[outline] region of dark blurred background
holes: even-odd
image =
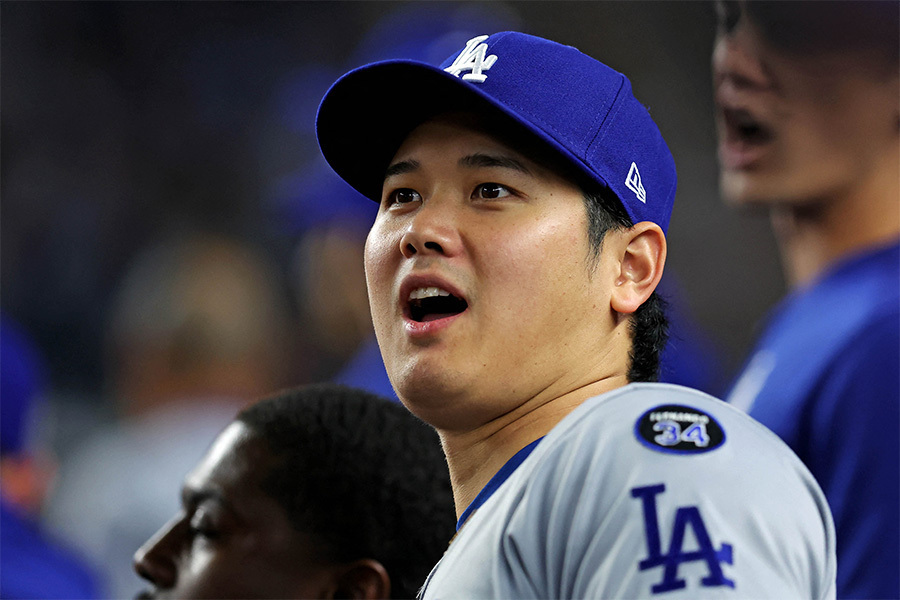
[[[53,387],[63,394],[95,394],[102,380],[101,341],[104,309],[128,259],[162,231],[200,227],[234,234],[261,246],[283,265],[292,243],[292,225],[283,223],[283,179],[303,169],[317,154],[312,121],[319,96],[348,63],[362,38],[379,18],[405,5],[401,2],[4,2],[0,6],[0,89],[2,104],[0,159],[0,241],[2,308],[31,331],[48,358]],[[521,30],[570,44],[629,75],[637,96],[649,107],[676,157],[680,185],[671,227],[669,268],[676,273],[695,317],[718,342],[730,368],[750,343],[752,326],[782,290],[766,219],[733,213],[718,200],[709,66],[714,20],[711,4],[703,2],[553,2],[492,3],[490,10],[519,21]]]

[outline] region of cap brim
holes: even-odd
[[[322,154],[337,174],[363,195],[380,202],[384,174],[398,148],[409,133],[422,122],[446,111],[478,106],[499,111],[563,156],[572,164],[595,179],[599,176],[586,168],[582,160],[545,133],[472,84],[465,82],[436,66],[411,60],[393,60],[366,65],[348,73],[336,82],[324,97],[317,114],[317,135]]]
[[[436,67],[421,62],[400,60],[375,63],[351,71],[337,81],[326,94],[319,108],[316,125],[319,144],[323,155],[334,170],[355,189],[370,199],[380,201],[383,176],[390,161],[404,139],[417,125],[447,108],[464,93],[455,77]]]

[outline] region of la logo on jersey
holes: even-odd
[[[646,192],[641,180],[641,175],[635,162],[632,162],[627,176],[625,182],[627,188],[636,194],[638,200],[643,203],[646,203]]]
[[[700,585],[706,587],[724,586],[734,588],[736,582],[725,577],[721,563],[733,564],[732,545],[723,543],[717,550],[713,545],[712,541],[697,506],[685,506],[677,508],[668,551],[663,554],[657,508],[657,497],[665,492],[665,484],[658,484],[631,489],[631,496],[641,500],[644,520],[648,552],[648,556],[637,564],[640,571],[663,566],[663,580],[651,586],[651,594],[657,594],[687,587],[686,579],[679,578],[679,568],[683,563],[705,562],[708,569],[708,575],[700,579]],[[689,527],[693,530],[694,537],[699,547],[695,550],[684,550],[685,535]]]
[[[457,77],[465,71],[471,71],[462,76],[463,81],[485,82],[487,76],[483,72],[489,70],[497,60],[497,55],[487,55],[487,44],[482,43],[490,36],[482,35],[469,40],[463,50],[450,66],[443,70]]]

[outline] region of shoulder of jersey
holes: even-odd
[[[757,429],[761,426],[741,412],[724,402],[699,391],[677,385],[676,384],[633,384],[609,394],[597,398],[597,404],[590,410],[608,426],[612,420],[618,430],[631,436],[647,449],[657,452],[685,455],[710,453],[723,447],[729,442],[729,432],[733,429]]]

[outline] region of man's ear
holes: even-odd
[[[619,257],[618,272],[611,295],[611,308],[621,314],[631,314],[648,299],[657,286],[662,276],[667,250],[665,235],[657,224],[643,221],[624,231],[615,231],[616,236],[621,236],[615,247],[619,249]]]
[[[382,600],[390,598],[391,588],[390,579],[386,569],[381,563],[373,559],[361,559],[343,566],[336,576],[336,587],[333,598],[361,600]]]

